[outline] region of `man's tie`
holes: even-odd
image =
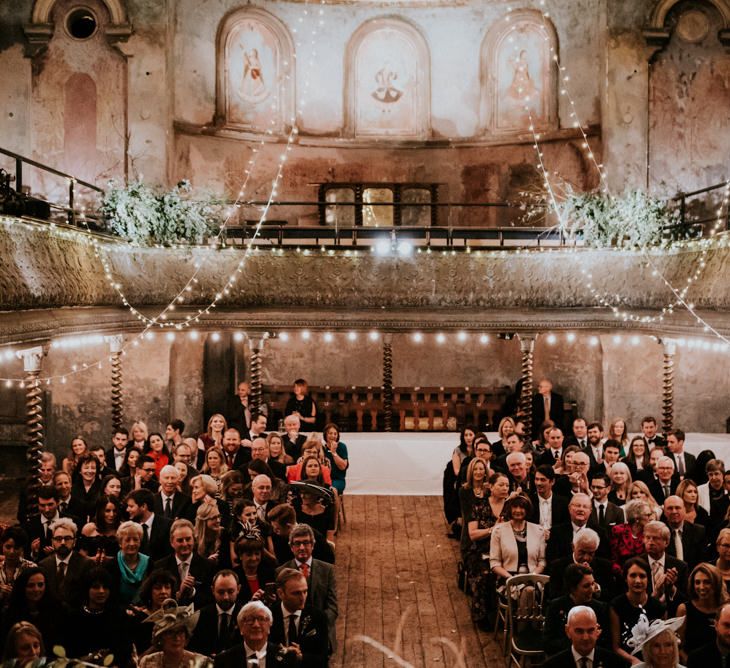
[[[671,496],[671,492],[670,485],[664,485],[663,487],[663,491],[665,499]]]
[[[65,579],[66,571],[66,562],[59,562],[56,575],[57,586],[58,590],[62,588]]]
[[[45,541],[48,545],[52,542],[52,538],[50,530],[50,523],[46,522],[44,526],[45,528]]]
[[[580,668],[588,668],[588,658],[584,656],[580,658]]]
[[[548,420],[550,417],[550,396],[545,394],[544,399],[544,406],[545,420]]]
[[[586,443],[585,439],[580,439],[579,442],[579,446],[581,449],[585,449],[586,445]]]
[[[188,566],[187,562],[181,562],[179,565],[179,572],[181,583],[185,578],[187,576]]]
[[[166,499],[165,506],[164,514],[166,518],[171,519],[172,517],[172,504],[171,497],[168,496]]]
[[[678,454],[677,459],[677,466],[678,472],[680,476],[684,477],[685,473],[684,462],[683,456]]]
[[[220,614],[219,623],[218,646],[219,650],[223,649],[226,641],[228,640],[231,616],[227,613],[224,612]]]
[[[67,512],[68,504],[67,502],[63,501],[60,504],[60,510],[61,514],[65,514]]]
[[[148,549],[149,545],[149,526],[145,523],[142,524],[143,532],[143,539],[141,548],[142,548],[143,553]]]
[[[295,642],[297,642],[297,638],[296,615],[294,614],[289,615],[288,630],[287,634],[288,638],[288,644],[290,645]]]
[[[599,509],[598,518],[599,526],[604,527],[605,525],[605,511],[604,506],[603,504],[599,504]]]
[[[663,571],[662,564],[658,561],[654,561],[651,566],[652,576],[652,592],[654,596],[656,596],[657,588],[657,582]]]
[[[308,564],[306,563],[302,563],[299,568],[300,571],[304,576],[307,580],[309,578],[310,568]]]
[[[673,530],[673,539],[674,541],[676,558],[680,560],[684,561],[683,548],[681,537],[679,530]]]

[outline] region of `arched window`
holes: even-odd
[[[290,34],[282,22],[264,10],[253,7],[234,11],[224,19],[219,29],[217,47],[217,121],[222,126],[249,132],[283,134],[294,124],[294,47]]]
[[[345,68],[346,84],[345,116],[347,135],[355,137],[379,137],[418,140],[428,139],[430,132],[430,57],[426,41],[417,29],[401,19],[386,17],[371,20],[361,26],[353,35],[347,47]]]
[[[489,134],[496,135],[523,133],[532,125],[538,131],[558,128],[558,107],[557,103],[558,67],[553,57],[558,53],[557,37],[553,25],[537,10],[517,10],[510,13],[496,24],[488,33],[483,43],[481,52],[482,90],[481,113],[483,131]]]

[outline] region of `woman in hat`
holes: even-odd
[[[629,646],[633,648],[632,654],[642,653],[644,661],[631,668],[685,668],[679,661],[679,645],[676,632],[683,623],[683,618],[675,618],[667,620],[658,619],[650,623],[644,615],[632,630],[632,637],[628,642]]]
[[[162,607],[147,618],[146,622],[154,623],[153,634],[153,648],[158,650],[144,656],[139,663],[140,668],[212,668],[212,662],[210,658],[203,655],[188,651],[185,648],[198,621],[200,613],[193,610],[193,606],[178,606],[174,599],[168,599],[163,603]]]

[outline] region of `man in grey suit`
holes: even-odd
[[[292,568],[300,571],[307,579],[309,591],[307,601],[308,605],[324,613],[327,617],[330,653],[334,652],[336,645],[336,621],[338,614],[335,573],[334,567],[330,564],[313,558],[314,534],[310,526],[305,524],[296,524],[290,532],[289,543],[295,558],[281,566],[279,571],[283,568]]]

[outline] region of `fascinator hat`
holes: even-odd
[[[628,639],[627,644],[631,649],[633,654],[637,653],[652,639],[664,631],[669,630],[675,634],[682,625],[684,621],[684,617],[673,618],[666,620],[657,619],[650,623],[646,615],[642,614],[631,632],[631,638]]]
[[[199,619],[200,612],[195,612],[192,604],[188,606],[178,606],[174,599],[166,599],[163,603],[160,609],[148,616],[144,621],[154,624],[152,635],[153,639],[157,639],[163,634],[169,631],[184,628],[190,637]]]

